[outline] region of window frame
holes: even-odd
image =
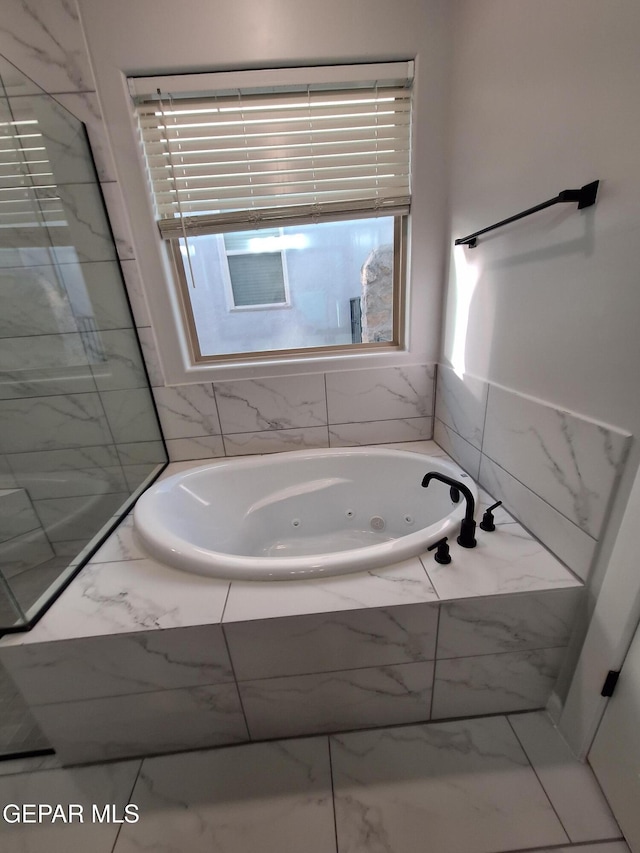
[[[158,236],[152,252],[142,251],[151,268],[154,258],[162,263],[155,268],[161,273],[156,299],[151,285],[144,284],[153,324],[148,333],[165,342],[159,357],[166,384],[171,385],[290,375],[303,375],[349,369],[400,367],[433,358],[420,333],[422,324],[414,314],[415,309],[421,317],[431,297],[421,289],[414,293],[408,271],[413,268],[411,241],[413,211],[394,216],[400,225],[401,242],[395,241],[395,269],[400,276],[400,286],[394,289],[394,319],[397,330],[393,342],[310,348],[298,351],[293,349],[198,358],[192,342],[197,339],[188,300],[184,298],[185,281],[181,259],[175,257],[178,242],[164,239],[158,235],[150,197],[144,192],[145,200],[139,210]],[[122,75],[131,98],[155,91],[158,85],[173,87],[176,92],[192,92],[194,78],[202,83],[198,90],[207,92],[219,85],[231,89],[238,85],[238,79],[255,81],[255,85],[288,86],[299,84],[302,73],[315,81],[341,83],[344,79],[344,68],[349,69],[349,80],[355,83],[368,80],[380,70],[381,75],[395,67],[398,77],[405,76],[415,81],[416,57],[393,63],[388,61],[346,66],[337,64],[265,69],[258,71],[234,71],[147,77]],[[141,190],[148,181],[136,123],[134,104],[130,99],[128,110],[132,131],[131,139],[138,164],[138,173],[130,176]],[[424,122],[415,114],[412,119],[411,146],[415,146],[416,122]],[[364,218],[366,211],[360,210],[344,218]],[[422,174],[420,164],[413,161],[411,171]],[[423,222],[425,210],[421,207],[418,216]],[[144,350],[147,334],[142,338]],[[418,246],[418,255],[424,254]]]
[[[391,342],[370,342],[302,348],[291,348],[283,350],[253,351],[242,353],[206,355],[201,352],[195,319],[189,295],[189,287],[180,246],[180,237],[164,240],[174,270],[183,321],[190,361],[193,367],[224,365],[246,365],[253,362],[282,363],[284,359],[324,355],[331,357],[367,352],[385,352],[405,350],[406,308],[407,282],[406,278],[409,218],[409,214],[394,215],[394,252],[392,305],[393,309],[393,336]],[[280,303],[248,309],[251,310],[269,310],[286,307]],[[248,310],[244,306],[234,310]]]
[[[225,259],[226,263],[221,263],[228,313],[291,308],[291,300],[286,253],[283,249],[277,250],[281,260],[285,300],[277,303],[257,303],[249,305],[236,305],[231,274],[231,268],[228,260],[229,256],[250,255],[250,251],[234,250],[227,250],[223,234],[218,235],[221,248],[220,257]],[[281,237],[283,228],[278,228]]]

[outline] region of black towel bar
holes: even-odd
[[[577,202],[579,210],[588,207],[595,203],[599,183],[598,179],[578,189],[570,189],[561,191],[557,196],[551,199],[526,210],[467,236],[455,240],[455,245],[466,245],[473,249],[477,244],[477,237],[481,235],[522,218],[558,203],[569,202]]]

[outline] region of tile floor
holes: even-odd
[[[543,711],[267,742],[75,768],[59,768],[53,759],[35,759],[28,773],[28,761],[0,764],[0,802],[70,804],[83,807],[83,823],[10,824],[0,815],[0,849],[5,853],[242,853],[490,853],[525,850],[594,853],[630,853],[588,766],[573,760]],[[112,804],[121,819],[127,802],[138,806],[138,823],[92,823],[92,805]]]
[[[35,722],[24,700],[2,666],[0,666],[0,756],[31,751],[49,749],[49,744]]]

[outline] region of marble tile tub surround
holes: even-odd
[[[1,639],[0,657],[32,707],[35,716],[65,763],[83,762],[184,748],[440,718],[539,708],[545,704],[553,686],[582,593],[580,582],[501,509],[496,514],[497,532],[483,535],[472,553],[452,543],[453,564],[440,568],[429,555],[380,570],[320,580],[265,584],[216,580],[183,574],[150,560],[136,543],[130,519],[124,522],[30,633]],[[442,456],[432,441],[408,446]],[[199,463],[184,462],[171,465],[164,476]],[[481,491],[480,512],[493,498]]]
[[[632,440],[628,433],[468,375],[461,377],[450,367],[438,365],[435,412],[434,437],[438,444],[491,493],[501,498],[513,514],[562,560],[583,579],[587,578],[597,542],[602,533],[607,513]]]
[[[176,387],[163,387],[159,375],[152,372],[153,392],[172,461],[275,452],[316,447],[337,447],[394,442],[426,440],[432,438],[435,367],[431,363],[409,366],[350,370],[333,373],[199,384]]]

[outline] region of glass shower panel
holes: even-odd
[[[79,568],[167,459],[112,236],[83,124],[12,65],[0,58],[0,632],[28,627]]]

